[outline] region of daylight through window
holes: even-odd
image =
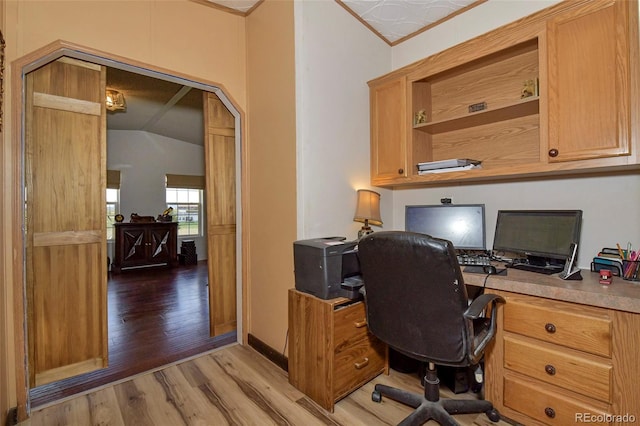
[[[178,236],[197,236],[201,235],[200,227],[202,190],[185,188],[166,188],[166,198],[167,208],[172,207],[173,209],[172,215],[178,223]]]

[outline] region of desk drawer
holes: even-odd
[[[335,352],[338,353],[351,347],[356,342],[368,338],[369,332],[367,326],[364,302],[358,302],[334,311],[334,338],[333,347]]]
[[[504,329],[516,333],[579,350],[602,356],[611,357],[611,319],[606,312],[599,309],[542,299],[510,297],[504,307]]]
[[[559,346],[544,344],[535,340],[504,336],[504,364],[506,368],[577,393],[606,402],[611,402],[612,364],[607,361],[588,354],[581,354],[576,351],[569,351]]]
[[[385,362],[386,346],[379,340],[373,336],[355,342],[347,348],[335,353],[334,357],[334,395],[336,400],[360,386],[379,374],[384,370]]]
[[[593,425],[610,425],[606,422],[608,411],[606,407],[595,402],[591,403],[569,396],[564,393],[555,391],[549,386],[507,375],[504,379],[504,405],[512,409],[528,416],[545,424],[562,426],[584,422]]]

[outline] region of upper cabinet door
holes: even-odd
[[[638,2],[620,1],[598,1],[588,3],[582,7],[571,9],[548,21],[548,65],[549,147],[548,162],[556,162],[630,155],[631,116],[630,27],[637,21],[633,18]]]
[[[371,128],[371,179],[373,184],[382,183],[407,177],[407,166],[406,143],[407,139],[406,128],[407,115],[406,110],[407,101],[406,86],[406,77],[401,77],[379,84],[372,84],[370,88]]]

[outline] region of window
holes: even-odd
[[[115,236],[114,230],[115,216],[118,212],[119,208],[119,189],[107,188],[106,191],[106,203],[107,225],[107,240],[113,240]]]
[[[106,228],[107,240],[113,240],[115,237],[115,229],[114,225],[115,221],[115,215],[119,213],[119,202],[120,180],[120,171],[116,170],[107,170],[106,201],[106,212],[107,218],[106,222],[107,224]]]
[[[180,175],[166,174],[166,198],[167,208],[172,207],[173,209],[172,215],[177,218],[178,226],[178,236],[202,236],[202,230],[203,206],[202,204],[205,181],[204,176],[184,175]]]
[[[178,226],[178,236],[201,236],[200,227],[202,190],[186,188],[166,188],[166,196],[167,208],[172,207],[173,209],[172,215],[177,218]]]

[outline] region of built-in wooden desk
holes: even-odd
[[[582,270],[583,281],[563,281],[555,275],[549,276],[509,268],[507,276],[464,273],[466,285],[485,286],[485,292],[500,294],[507,301],[498,307],[498,332],[485,355],[485,395],[504,416],[527,425],[562,425],[580,423],[611,424],[634,424],[640,420],[640,393],[637,388],[640,381],[640,363],[637,355],[640,351],[640,283],[632,283],[615,276],[610,286],[599,285],[599,274]]]

